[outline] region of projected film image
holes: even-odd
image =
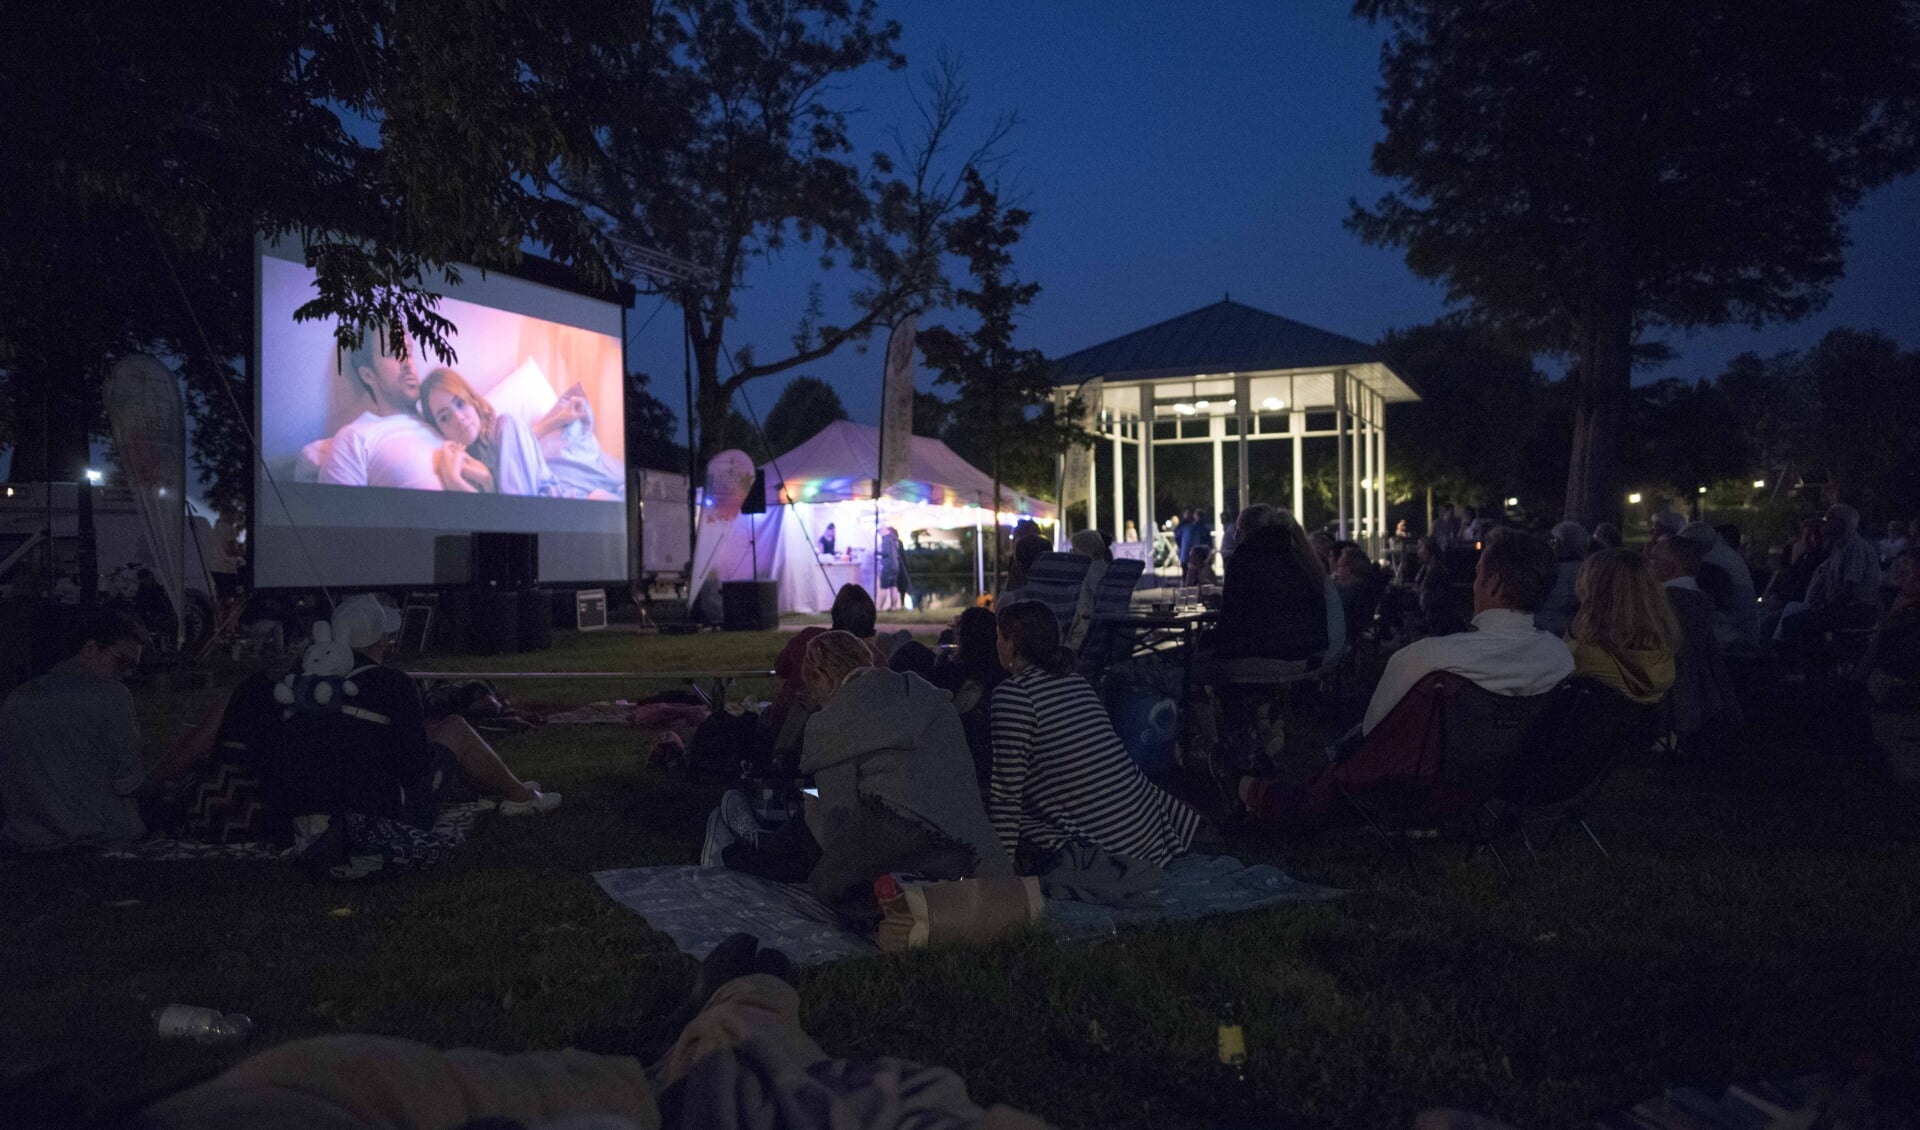
[[[300,320],[295,314],[315,293],[315,278],[296,248],[265,247],[258,261],[257,418],[262,454],[251,526],[258,586],[463,584],[468,578],[473,535],[490,532],[537,535],[539,578],[556,583],[624,578],[628,567],[624,410],[623,308],[619,303],[517,276],[464,267],[435,310],[452,324],[445,358],[421,342],[368,332],[360,348],[340,350],[332,320]]]
[[[415,342],[368,333],[360,349],[340,352],[326,323],[301,324],[296,348],[268,350],[262,374],[262,426],[269,464],[284,467],[294,482],[549,498],[618,500],[624,493],[620,344],[614,336],[458,300],[443,298],[438,311],[458,327],[449,341],[455,356],[444,363]],[[299,264],[269,259],[263,294],[263,322],[272,327],[275,313],[289,315],[312,294],[312,274]]]

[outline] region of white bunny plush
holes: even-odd
[[[344,699],[359,695],[359,688],[350,677],[354,672],[354,652],[345,640],[334,640],[330,623],[322,621],[314,624],[312,641],[304,650],[300,667],[274,687],[274,698],[286,707],[282,712],[283,719],[298,713],[314,713],[338,711],[345,705]]]

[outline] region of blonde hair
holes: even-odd
[[[839,630],[830,630],[815,637],[808,645],[802,665],[803,682],[822,700],[832,695],[854,672],[873,666],[873,655],[868,645],[850,632]]]
[[[435,432],[445,438],[429,407],[430,392],[443,388],[453,395],[464,398],[476,411],[480,422],[480,435],[473,446],[489,445],[498,414],[490,403],[473,389],[460,373],[450,368],[443,367],[434,370],[419,385],[418,411]]]
[[[1676,651],[1682,634],[1663,588],[1654,580],[1645,558],[1632,549],[1605,549],[1587,558],[1576,577],[1575,592],[1579,607],[1566,635],[1569,641],[1597,646],[1611,653],[1640,650]]]

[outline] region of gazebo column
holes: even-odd
[[[1087,529],[1096,529],[1098,525],[1099,502],[1097,446],[1091,444],[1088,451],[1087,482]],[[1103,432],[1107,423],[1103,418],[1098,421],[1097,428]],[[1074,531],[1062,530],[1069,540]]]
[[[1224,435],[1225,429],[1225,416],[1209,416],[1209,432],[1211,436],[1212,466],[1212,512],[1204,516],[1207,526],[1211,527],[1225,509]],[[1220,532],[1216,530],[1216,544]]]
[[[1348,420],[1350,415],[1348,402],[1347,373],[1341,370],[1334,377],[1336,460],[1336,541],[1348,538],[1349,500]]]
[[[1250,438],[1249,433],[1253,418],[1250,399],[1251,393],[1251,379],[1241,375],[1236,381],[1236,391],[1235,400],[1238,438],[1237,451],[1237,503],[1235,513],[1251,504],[1250,451]]]
[[[1305,425],[1305,412],[1295,405],[1289,413],[1289,428],[1291,452],[1291,498],[1292,512],[1297,522],[1304,523],[1304,463],[1303,452]]]
[[[1148,543],[1150,561],[1155,525],[1152,501],[1152,463],[1153,421],[1150,412],[1136,421],[1138,432],[1138,441],[1136,445],[1139,525],[1139,534]],[[1150,391],[1142,389],[1143,400],[1150,396]]]
[[[1386,446],[1387,432],[1385,424],[1384,399],[1378,433],[1376,489],[1379,491],[1382,539],[1379,551],[1383,551],[1388,547],[1391,530],[1386,523],[1388,503],[1386,488],[1387,468]]]
[[[1113,506],[1113,541],[1121,541],[1124,534],[1125,465],[1123,446],[1123,437],[1126,426],[1124,418],[1117,418],[1113,422],[1112,442],[1113,470],[1112,498]]]

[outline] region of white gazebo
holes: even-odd
[[[1085,526],[1108,529],[1118,540],[1131,522],[1149,539],[1155,516],[1156,461],[1171,449],[1198,447],[1211,453],[1211,517],[1257,501],[1289,506],[1304,522],[1309,448],[1323,461],[1331,445],[1336,503],[1329,515],[1339,534],[1379,550],[1386,530],[1386,404],[1419,399],[1418,393],[1384,363],[1375,347],[1225,299],[1211,305],[1065,356],[1054,364],[1060,399],[1082,395],[1088,430],[1100,438],[1095,445],[1071,453],[1061,461],[1063,520],[1068,506],[1085,506]],[[1200,506],[1207,498],[1177,499],[1180,506]]]

